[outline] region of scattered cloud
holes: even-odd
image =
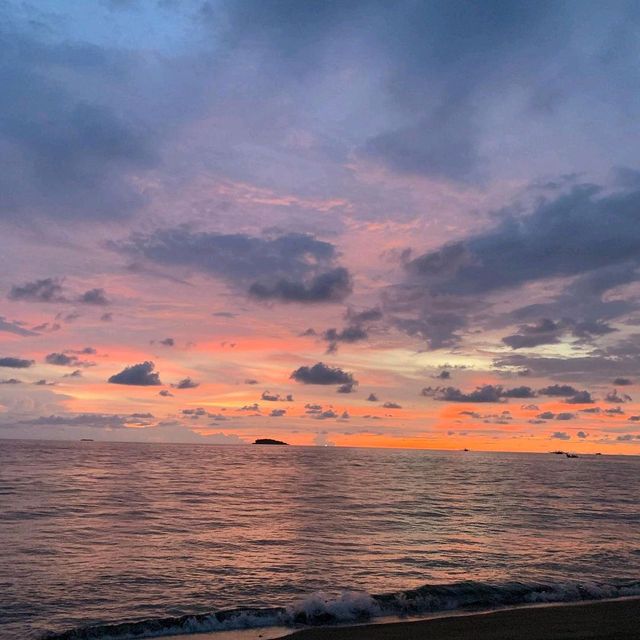
[[[154,372],[155,366],[153,362],[149,361],[125,367],[123,371],[113,375],[108,380],[108,382],[114,384],[138,386],[157,386],[162,384],[158,373]]]

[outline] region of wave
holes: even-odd
[[[184,634],[276,626],[292,627],[363,622],[382,616],[417,616],[456,610],[477,611],[525,604],[574,602],[634,596],[640,596],[640,579],[610,582],[523,583],[519,582],[491,583],[468,581],[438,585],[428,585],[401,592],[374,595],[356,591],[347,591],[337,596],[316,593],[289,607],[258,608],[244,608],[207,613],[82,627],[58,633],[52,632],[42,636],[43,640],[132,640]]]

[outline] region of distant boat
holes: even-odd
[[[83,438],[82,437],[81,442],[92,442],[95,440],[88,438]]]
[[[256,439],[253,444],[258,445],[288,445],[288,443],[281,441],[273,439],[265,438],[261,439]]]
[[[557,455],[566,455],[566,453],[564,451],[560,450],[555,450],[557,451],[553,451],[550,453]]]
[[[599,452],[598,452],[594,454],[597,456],[601,456],[603,454]]]
[[[464,448],[463,451],[465,452],[469,452],[469,449],[468,448]]]
[[[576,454],[567,453],[565,454],[567,458],[576,458],[580,457]]]

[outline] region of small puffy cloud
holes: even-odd
[[[15,368],[28,368],[35,364],[35,360],[31,360],[14,357],[0,357],[0,367]]]
[[[79,366],[84,367],[89,367],[95,364],[92,362],[80,360],[74,352],[54,352],[46,355],[45,360],[46,363],[58,366],[70,366],[75,367]],[[84,350],[80,353],[94,353],[94,351],[89,352]]]
[[[623,377],[618,377],[613,380],[613,384],[617,386],[628,386],[633,384],[633,382],[631,379]]]
[[[582,431],[578,431],[577,434],[576,434],[579,439],[585,439],[589,436],[588,435],[586,432]]]
[[[370,393],[366,400],[370,402],[377,402],[378,400],[378,396],[374,393]]]
[[[555,419],[558,420],[571,420],[575,418],[575,414],[574,413],[566,412],[561,412],[557,414],[556,413]]]
[[[191,389],[196,388],[200,385],[189,377],[188,377],[181,380],[177,383],[171,386],[177,389]]]
[[[13,285],[8,295],[9,299],[16,301],[21,301],[51,303],[69,302],[64,296],[61,280],[52,278],[47,278],[28,282],[22,285]]]
[[[0,385],[13,385],[22,384],[22,381],[15,378],[12,378],[8,379],[0,380]]]
[[[175,341],[172,337],[168,337],[164,339],[159,341],[159,344],[164,345],[162,346],[172,347],[175,345]]]
[[[244,384],[249,385],[254,385],[258,384],[258,380],[251,378],[249,378],[244,380]]]
[[[555,418],[555,414],[553,412],[547,411],[538,415],[537,418],[541,420],[550,420]]]
[[[74,370],[73,372],[63,375],[63,378],[81,378],[83,373],[79,370]]]
[[[149,360],[145,362],[129,366],[120,372],[111,376],[107,382],[114,384],[138,386],[157,386],[162,384],[159,378],[159,373],[154,372],[155,364]]]
[[[383,404],[383,408],[392,409],[401,409],[402,407],[401,405],[395,402],[388,401]]]
[[[173,394],[168,390],[164,389],[160,391],[159,391],[158,395],[162,396],[163,397],[173,397]]]
[[[317,420],[334,419],[338,418],[339,414],[332,409],[328,409],[314,414],[313,418]]]
[[[593,398],[589,392],[585,390],[576,393],[572,396],[566,399],[566,402],[570,404],[590,404],[594,402]]]
[[[432,377],[436,379],[443,380],[447,380],[451,379],[451,372],[445,369],[443,369],[438,373],[433,375]]]
[[[604,398],[606,402],[620,404],[627,402],[631,402],[632,398],[627,394],[621,393],[623,394],[619,394],[615,388],[614,390],[606,394],[605,398]]]
[[[354,392],[356,387],[357,387],[357,382],[353,381],[353,382],[346,383],[341,385],[337,388],[337,392],[339,393],[346,394]]]
[[[101,288],[94,288],[85,292],[78,297],[77,302],[83,304],[93,305],[100,306],[105,306],[110,303],[107,297],[105,290]]]
[[[341,368],[328,366],[321,362],[311,366],[302,366],[292,372],[290,378],[302,384],[323,385],[335,385],[354,384],[355,382],[352,374],[344,371]]]
[[[367,331],[359,325],[350,325],[340,331],[334,328],[327,329],[322,335],[322,338],[329,343],[328,352],[335,352],[339,342],[350,343],[355,343],[367,339],[368,335]]]
[[[286,409],[274,409],[270,412],[269,416],[272,417],[281,417],[285,415],[286,413]]]
[[[571,439],[571,436],[565,432],[555,432],[550,435],[551,439],[555,439],[567,441]]]

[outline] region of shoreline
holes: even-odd
[[[278,640],[515,640],[640,640],[640,596],[619,599],[566,603],[551,603],[473,613],[463,612],[452,612],[448,615],[422,619],[343,626],[330,626],[306,628],[281,636]]]

